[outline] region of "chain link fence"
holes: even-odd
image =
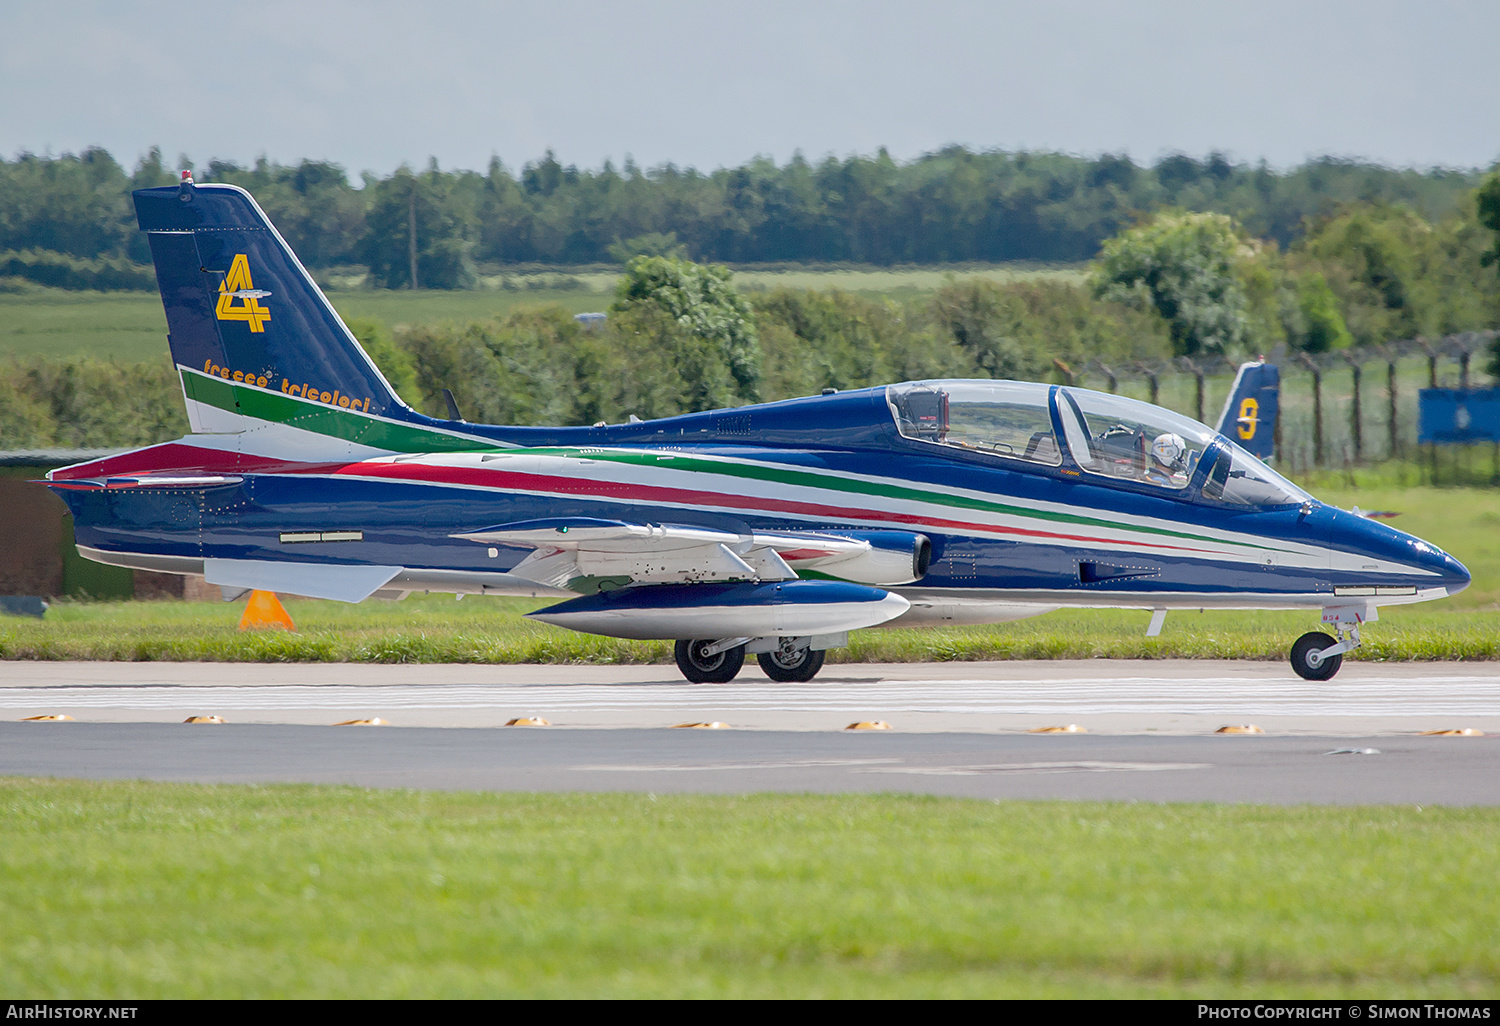
[[[1280,347],[1265,358],[1280,368],[1281,388],[1275,463],[1293,475],[1317,469],[1342,469],[1397,459],[1412,460],[1432,479],[1459,477],[1500,483],[1500,448],[1488,445],[1437,447],[1418,444],[1418,391],[1429,387],[1488,388],[1500,385],[1486,370],[1496,331],[1458,333],[1435,340],[1417,338],[1323,354],[1291,353]],[[1159,404],[1215,426],[1220,419],[1240,361],[1224,358],[1183,359],[1115,366],[1092,361],[1072,375],[1065,366],[1062,373],[1080,386],[1117,393]]]

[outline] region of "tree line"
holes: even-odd
[[[1069,380],[1089,361],[1120,367],[1183,356],[1244,357],[1285,347],[1312,353],[1496,327],[1500,317],[1500,172],[1485,177],[1380,171],[1359,197],[1304,215],[1286,242],[1257,230],[1256,212],[1234,215],[1186,204],[1141,212],[1096,242],[1086,281],[999,282],[955,276],[933,292],[904,301],[831,290],[738,290],[727,267],[692,260],[692,237],[676,234],[691,218],[642,223],[660,229],[609,244],[609,256],[627,263],[604,323],[582,324],[557,307],[523,308],[497,320],[392,328],[372,321],[350,325],[406,400],[434,416],[445,416],[443,389],[452,389],[466,418],[489,423],[577,424],[659,416],[902,380],[965,377]],[[496,165],[489,176],[404,170],[355,191],[339,168],[305,163],[295,168],[210,166],[210,176],[248,185],[309,264],[326,267],[361,256],[378,281],[407,284],[414,264],[421,285],[462,278],[478,250],[452,196],[515,192],[525,205],[544,161],[514,178]],[[0,434],[8,447],[135,445],[185,431],[176,381],[167,363],[128,369],[88,359],[0,364]],[[44,208],[45,190],[0,189],[6,227],[23,222],[19,209],[48,229],[40,247],[0,256],[0,273],[37,266],[80,276],[125,275],[139,255],[140,233],[86,216],[90,203],[127,203],[118,179],[125,172],[100,150],[74,158],[23,158],[0,165],[0,173],[71,182],[77,236]],[[597,186],[605,174],[559,170],[550,195]],[[173,180],[154,151],[129,177],[134,186]],[[672,176],[628,170],[614,177],[645,195]],[[1401,202],[1383,197],[1371,183],[1412,185]],[[398,236],[401,253],[381,258],[376,239]],[[425,242],[413,262],[407,233],[414,219]],[[1160,181],[1172,160],[1133,173]],[[719,177],[672,172],[705,188]],[[1251,171],[1226,164],[1225,183]],[[967,154],[975,163],[1017,155]],[[1317,171],[1317,161],[1284,178]],[[1500,348],[1490,370],[1500,377]]]
[[[1201,159],[1178,153],[1144,166],[1121,154],[1087,158],[1047,152],[976,151],[954,146],[902,163],[885,153],[810,161],[798,155],[781,165],[765,157],[706,173],[669,164],[642,169],[631,160],[592,169],[560,164],[551,151],[513,171],[495,157],[485,171],[402,168],[383,178],[366,172],[357,183],[338,165],[310,160],[286,166],[263,159],[248,167],[217,159],[196,170],[198,180],[238,184],[252,191],[307,265],[319,269],[362,264],[376,286],[466,287],[482,265],[619,263],[641,253],[729,263],[827,262],[883,265],[1019,261],[1076,262],[1094,259],[1105,240],[1162,208],[1231,215],[1251,237],[1288,249],[1315,223],[1351,203],[1400,206],[1433,225],[1457,213],[1482,179],[1479,170],[1398,169],[1327,157],[1284,171],[1211,154]],[[69,286],[119,287],[121,262],[147,263],[150,258],[131,211],[129,190],[173,183],[176,173],[154,148],[129,171],[103,148],[80,153],[0,159],[0,250],[7,275]]]
[[[1437,229],[1400,207],[1358,206],[1324,220],[1286,252],[1258,242],[1229,216],[1168,211],[1109,240],[1086,280],[1009,282],[953,277],[930,293],[902,301],[841,291],[782,288],[741,292],[727,268],[658,255],[630,259],[604,320],[581,322],[557,305],[518,308],[502,317],[470,322],[391,327],[371,319],[349,325],[404,399],[432,416],[447,416],[444,389],[452,390],[463,416],[479,423],[582,424],[650,418],[904,380],[953,377],[1070,381],[1090,362],[1122,369],[1184,355],[1242,357],[1284,346],[1314,353],[1426,333],[1431,337],[1500,323],[1497,231],[1464,220]],[[8,448],[141,445],[186,432],[178,383],[165,353],[158,363],[128,367],[93,359],[0,362],[0,435]],[[1477,209],[1500,197],[1500,178],[1471,198]]]
[[[1038,377],[1059,374],[1057,361],[1080,365],[1093,355],[1121,362],[1160,358],[1170,352],[1169,330],[1157,315],[1118,302],[1094,299],[1085,287],[1053,281],[1009,283],[955,278],[931,294],[902,302],[834,290],[778,289],[741,293],[727,269],[662,257],[632,259],[602,322],[582,323],[557,305],[518,308],[506,316],[465,323],[392,326],[373,320],[352,320],[349,326],[404,399],[429,415],[447,417],[443,389],[452,389],[463,417],[474,422],[521,424],[584,424],[656,417],[890,382],[931,377]],[[127,368],[96,358],[0,360],[0,435],[5,448],[139,446],[186,433],[179,385],[164,346],[160,361]]]

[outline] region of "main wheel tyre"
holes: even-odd
[[[1312,631],[1301,636],[1293,645],[1290,654],[1290,662],[1293,669],[1303,679],[1314,681],[1325,681],[1331,679],[1338,671],[1342,662],[1342,653],[1324,659],[1314,667],[1311,662],[1311,655],[1334,645],[1335,639],[1320,631]]]
[[[791,651],[778,647],[775,651],[757,654],[757,660],[764,673],[775,682],[808,682],[818,673],[824,663],[825,651],[807,648]]]
[[[692,683],[726,683],[733,679],[742,668],[745,656],[744,644],[709,656],[703,655],[703,651],[713,640],[694,640],[678,640],[675,645],[674,653],[677,665],[685,678]]]

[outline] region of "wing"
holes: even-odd
[[[900,532],[803,533],[763,532],[738,533],[689,525],[645,524],[583,518],[517,522],[451,536],[480,543],[532,549],[510,574],[550,587],[593,592],[602,580],[618,585],[793,580],[804,570],[859,583],[888,586],[912,582],[925,573],[931,545],[924,536]]]

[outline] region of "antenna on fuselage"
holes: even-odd
[[[449,416],[449,420],[461,422],[466,422],[460,412],[451,389],[444,387],[442,392],[446,405]]]

